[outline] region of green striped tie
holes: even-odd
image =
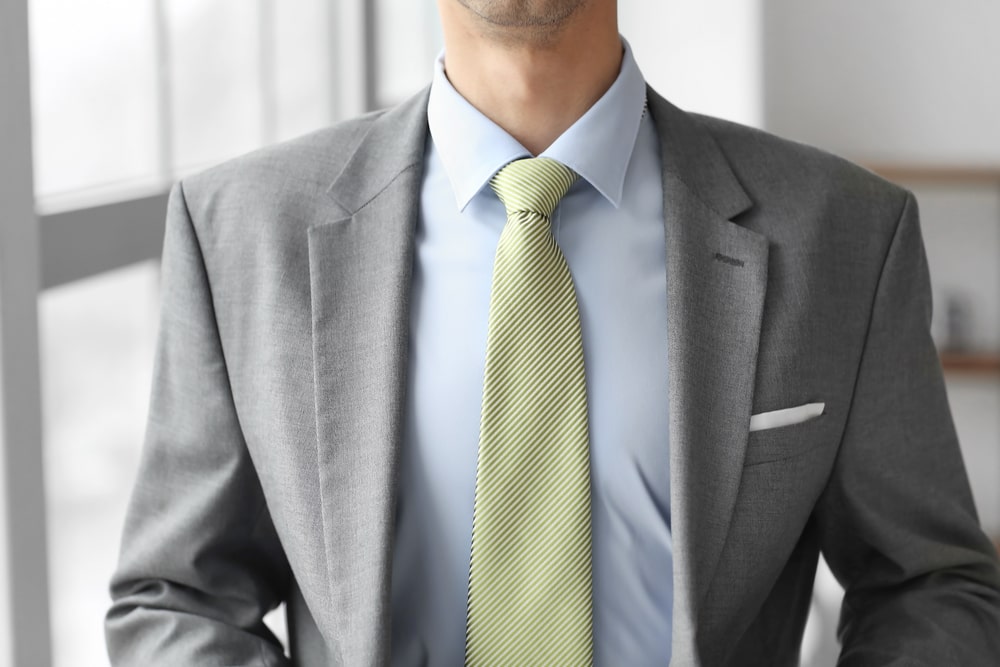
[[[473,526],[465,663],[471,667],[583,666],[592,664],[591,520],[588,415],[579,312],[571,274],[549,226],[551,213],[578,175],[560,163],[547,158],[515,160],[495,175],[490,184],[506,207],[507,219],[496,253],[491,296]]]

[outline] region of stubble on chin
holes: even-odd
[[[554,42],[558,35],[570,22],[581,7],[587,4],[590,0],[455,0],[461,5],[478,17],[484,36],[509,45],[530,43],[539,46]]]

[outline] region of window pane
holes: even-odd
[[[88,199],[107,200],[107,194],[136,186],[164,185],[163,162],[168,161],[175,175],[197,170],[270,142],[296,136],[330,123],[333,118],[335,77],[330,47],[333,12],[330,0],[267,0],[253,4],[234,0],[164,0],[162,32],[158,27],[154,0],[95,0],[82,3],[65,0],[30,0],[36,194],[51,208],[76,204],[82,190]],[[164,54],[165,90],[161,90],[159,57]],[[170,155],[160,155],[162,140],[166,138]],[[166,41],[162,53],[157,41],[161,33]],[[70,195],[66,204],[52,197]],[[268,8],[262,24],[260,6]]]
[[[172,99],[174,163],[182,170],[203,166],[253,149],[262,142],[258,20],[256,5],[242,0],[167,0]]]
[[[39,197],[103,185],[151,180],[155,175],[157,162],[157,117],[153,29],[151,2],[134,0],[30,0],[31,78],[33,101],[35,188]]]
[[[376,86],[375,95],[376,105],[380,107],[393,105],[402,101],[429,83],[432,77],[434,57],[444,47],[435,3],[431,0],[375,0],[376,48]]]
[[[158,307],[158,272],[156,263],[149,262],[44,292],[39,301],[40,347],[42,373],[46,493],[48,514],[49,566],[55,667],[82,667],[107,665],[102,622],[110,601],[107,588],[116,560],[126,504],[136,471],[148,407]]]
[[[332,21],[331,1],[327,0],[297,0],[293,2],[272,0],[274,4],[275,82],[277,113],[276,139],[281,140],[297,136],[329,124],[333,117],[333,98],[331,89],[334,79],[330,40]]]

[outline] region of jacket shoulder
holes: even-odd
[[[893,236],[898,222],[912,196],[910,192],[851,161],[816,147],[779,137],[768,132],[717,118],[692,114],[693,121],[708,132],[723,153],[737,179],[754,203],[743,223],[777,241],[801,239],[819,233],[829,241],[833,237],[863,239],[874,248],[883,249]]]
[[[269,200],[282,199],[282,195],[309,196],[323,193],[339,175],[373,123],[385,111],[376,111],[288,140],[233,158],[195,174],[183,178],[181,184],[187,204],[193,218],[208,218],[221,205],[265,197]]]
[[[906,190],[884,179],[863,166],[819,148],[781,137],[765,131],[722,119],[691,113],[693,120],[710,134],[728,159],[734,172],[751,194],[761,193],[770,188],[777,189],[782,194],[809,193],[813,196],[861,197],[892,201],[898,210],[907,195]]]

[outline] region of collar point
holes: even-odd
[[[606,192],[600,191],[604,197],[616,210],[621,208],[623,200],[624,182],[622,182],[617,184],[613,189]]]

